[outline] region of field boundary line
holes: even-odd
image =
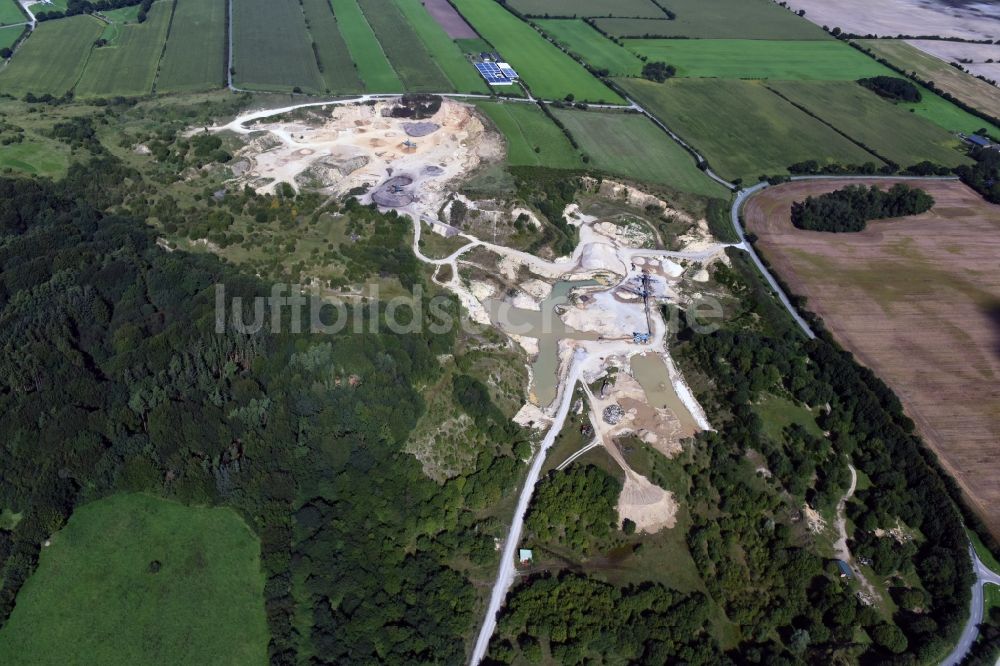
[[[855,139],[845,132],[841,130],[828,121],[819,116],[807,108],[793,101],[780,92],[765,83],[763,87],[783,100],[812,118],[823,124],[855,145],[872,155],[887,165],[896,165],[896,162],[880,155],[863,143]]]
[[[165,54],[172,30],[172,26],[177,6],[178,0],[172,0],[171,11],[164,40],[156,66],[152,83],[150,94],[156,94],[158,78],[161,70],[162,61]]]
[[[83,77],[85,73],[91,57],[96,47],[95,47],[93,42],[88,50],[79,74],[73,84],[69,89],[69,92],[74,92],[79,82]],[[87,15],[97,20],[91,13]]]

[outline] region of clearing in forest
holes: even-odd
[[[264,613],[264,583],[258,539],[233,509],[226,508],[192,507],[144,494],[119,494],[79,507],[41,553],[38,568],[19,591],[17,605],[0,634],[0,663],[25,663],[24,656],[30,654],[32,663],[84,663],[118,665],[145,663],[170,664],[231,664],[266,663],[269,632]]]

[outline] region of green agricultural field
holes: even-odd
[[[488,88],[482,78],[464,55],[459,46],[430,15],[419,0],[394,0],[396,5],[412,28],[419,36],[431,57],[448,78],[456,91],[472,93],[489,93]]]
[[[470,24],[510,62],[535,96],[545,99],[561,99],[571,94],[578,100],[593,102],[623,103],[620,97],[605,86],[582,66],[543,38],[530,26],[516,17],[492,0],[454,0],[454,4]]]
[[[540,166],[570,169],[583,167],[581,159],[560,129],[535,105],[520,103],[509,103],[477,102],[477,106],[486,113],[506,138],[508,150],[507,163],[513,166]]]
[[[0,91],[18,96],[28,92],[61,96],[75,86],[86,64],[94,43],[101,35],[104,24],[90,16],[79,15],[68,18],[42,22],[24,42],[10,62],[0,73]]]
[[[588,64],[597,69],[605,69],[612,75],[638,75],[642,69],[642,63],[636,55],[607,38],[583,20],[576,20],[537,20],[536,23],[550,36],[569,50],[584,59]]]
[[[319,62],[319,69],[328,92],[336,93],[362,92],[364,88],[334,15],[329,0],[302,0],[302,6]]]
[[[535,17],[586,17],[607,16],[661,18],[666,18],[666,13],[651,0],[510,0],[510,5],[523,15]]]
[[[145,95],[151,92],[170,23],[171,3],[159,2],[153,4],[145,22],[124,24],[121,28],[121,33],[116,42],[93,50],[75,90],[77,97],[98,97],[118,95],[129,96]]]
[[[874,52],[878,56],[906,70],[915,72],[921,79],[933,81],[935,86],[949,93],[981,111],[995,115],[1000,107],[1000,89],[976,78],[951,66],[947,63],[901,40],[893,39],[857,40],[859,45]]]
[[[644,115],[618,112],[600,112],[563,109],[553,109],[553,113],[567,128],[590,159],[589,165],[606,172],[638,180],[663,184],[675,189],[707,196],[727,198],[729,192],[698,169],[693,157]]]
[[[431,57],[423,42],[406,20],[392,0],[358,0],[359,5],[381,44],[383,50],[408,91],[437,92],[447,92],[453,89],[449,80]]]
[[[405,91],[404,85],[388,60],[384,51],[356,0],[330,0],[342,34],[361,78],[367,91],[388,93]]]
[[[958,149],[959,139],[926,119],[884,100],[874,93],[853,82],[777,82],[767,84],[779,93],[872,150],[904,167],[926,160],[948,166],[956,166],[970,161]]]
[[[683,77],[710,77],[740,79],[818,80],[851,80],[880,75],[893,75],[892,71],[847,45],[837,41],[784,41],[712,39],[652,39],[648,40],[626,40],[626,48],[653,61],[661,61],[677,66],[677,75]]]
[[[10,25],[22,23],[26,23],[28,19],[18,6],[15,0],[0,0],[0,26]]]
[[[12,48],[17,39],[25,32],[25,26],[12,26],[0,29],[0,49],[7,48]]]
[[[899,107],[909,110],[950,132],[974,133],[981,128],[986,128],[993,137],[1000,139],[1000,127],[971,114],[929,90],[921,87],[922,101],[915,103],[898,103]]]
[[[668,37],[797,40],[830,38],[821,28],[768,0],[665,0],[663,4],[676,14],[676,19],[667,21],[617,18],[596,20],[602,29],[617,36],[641,37],[645,35]]]
[[[191,507],[146,495],[121,493],[80,507],[41,553],[38,568],[18,594],[17,605],[0,634],[0,664],[100,664],[108,666],[148,663],[164,664],[266,664],[268,633],[264,609],[264,584],[258,539],[235,512],[227,508]]]
[[[170,31],[156,81],[156,91],[161,92],[192,91],[223,86],[226,80],[225,72],[226,66],[225,57],[226,39],[225,16],[227,0],[177,0]]]
[[[233,61],[235,86],[251,89],[290,91],[297,87],[304,91],[319,92],[326,87],[318,69],[309,32],[306,26],[302,9],[298,2],[274,2],[270,0],[233,0]]]
[[[761,174],[784,173],[789,164],[812,159],[822,163],[860,164],[878,161],[875,157],[825,125],[780,98],[759,82],[728,80],[676,79],[660,84],[640,79],[617,79],[618,83],[649,111],[653,113],[698,150],[721,176],[731,180],[737,178],[755,182]]]

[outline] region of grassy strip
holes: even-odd
[[[426,10],[419,0],[393,0],[412,28],[418,35],[429,52],[430,56],[451,82],[456,91],[481,94],[490,91],[469,60],[465,58],[455,41],[451,39],[443,29]]]
[[[328,93],[357,92],[363,91],[364,87],[333,13],[329,0],[302,0],[302,6],[313,43],[314,54]]]
[[[490,102],[477,102],[476,105],[488,115],[507,140],[507,164],[514,166],[539,166],[568,169],[580,168],[583,163],[565,135],[537,106],[520,103],[505,104]]]
[[[176,0],[173,20],[156,81],[157,92],[173,92],[199,90],[219,87],[225,84],[225,26],[226,0]]]
[[[839,41],[783,41],[732,39],[710,39],[690,40],[670,39],[626,40],[626,48],[653,61],[661,61],[677,66],[677,75],[683,77],[711,77],[741,79],[820,80],[848,80],[881,75],[892,75],[891,71]]]
[[[84,663],[114,665],[147,663],[170,664],[242,664],[267,662],[268,631],[264,610],[264,584],[258,539],[234,511],[226,508],[190,507],[148,495],[116,495],[80,507],[42,552],[37,570],[19,592],[17,606],[0,635],[0,663],[24,663],[28,654],[32,663]]]
[[[317,67],[302,9],[297,2],[273,2],[269,0],[235,0],[233,4],[233,49],[234,84],[242,88],[288,91],[298,88],[304,91],[318,92],[326,88]]]
[[[663,4],[677,16],[675,20],[600,18],[596,20],[602,29],[617,36],[630,37],[657,36],[708,39],[803,40],[825,40],[832,39],[819,27],[768,0],[664,0]]]
[[[361,10],[356,0],[330,0],[342,35],[346,43],[359,74],[368,92],[404,92],[404,85],[388,60],[372,29]]]
[[[644,115],[619,112],[605,112],[553,109],[556,116],[572,134],[590,160],[589,165],[608,173],[638,180],[662,184],[678,190],[713,197],[727,197],[729,192],[698,169],[692,156]]]
[[[547,41],[530,26],[492,0],[454,0],[454,4],[470,24],[510,62],[535,96],[545,99],[562,99],[572,94],[578,100],[594,102],[623,103],[621,98],[588,72],[585,68]]]
[[[162,1],[154,3],[149,12],[147,20],[142,23],[130,23],[122,26],[120,36],[116,44],[94,49],[75,89],[76,97],[131,96],[146,95],[152,91],[158,65],[167,36],[173,3]]]
[[[607,70],[610,75],[639,75],[643,64],[636,55],[607,38],[583,20],[537,20],[537,25],[564,47],[576,54],[592,67]]]
[[[874,160],[870,154],[825,125],[786,102],[757,82],[724,80],[676,79],[660,84],[640,79],[616,79],[617,83],[647,109],[697,149],[720,175],[729,180],[741,178],[748,182],[755,181],[761,174],[784,173],[790,164],[812,159],[822,164],[861,164]]]
[[[385,53],[408,91],[443,92],[452,90],[451,83],[429,54],[423,43],[400,12],[392,0],[357,0],[364,14],[379,40]]]
[[[541,17],[558,17],[565,18],[607,16],[665,18],[665,12],[655,3],[647,0],[511,0],[510,5],[524,16]]]

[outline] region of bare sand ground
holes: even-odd
[[[903,219],[871,222],[865,232],[837,234],[797,230],[790,224],[790,203],[859,181],[794,182],[765,190],[750,201],[746,209],[747,228],[759,237],[759,248],[794,292],[808,298],[807,307],[821,316],[834,337],[889,384],[899,396],[924,439],[959,483],[994,535],[1000,537],[1000,416],[1000,206],[989,204],[958,181],[922,184],[937,202],[926,214]]]
[[[962,68],[974,75],[982,76],[995,81],[1000,81],[1000,44],[980,44],[934,40],[904,40],[909,44],[922,51],[938,58],[947,63],[958,62],[962,60],[972,60],[972,63],[961,63]],[[994,108],[993,112],[999,112],[1000,108]],[[997,39],[1000,39],[1000,31],[998,31]],[[1000,5],[996,10],[1000,14]]]
[[[863,35],[876,34],[880,36],[913,35],[934,35],[978,40],[987,39],[994,40],[1000,37],[1000,4],[995,0],[981,0],[977,2],[945,2],[941,0],[812,0],[789,0],[788,5],[795,10],[806,9],[805,18],[820,26],[839,27],[846,32]]]

